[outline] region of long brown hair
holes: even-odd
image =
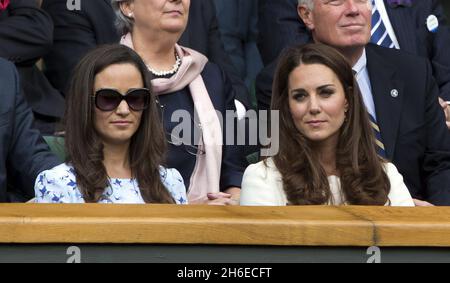
[[[284,189],[291,205],[319,205],[328,203],[331,199],[331,193],[326,173],[313,150],[310,141],[297,130],[289,109],[289,76],[293,70],[302,64],[321,64],[331,69],[338,77],[343,87],[348,104],[348,109],[346,121],[340,129],[336,155],[336,163],[337,169],[340,174],[341,186],[347,202],[353,205],[384,205],[388,200],[388,195],[390,191],[390,182],[383,168],[383,161],[376,153],[373,131],[369,123],[368,115],[364,106],[358,85],[353,75],[352,68],[343,55],[331,47],[320,44],[308,44],[287,49],[281,57],[275,74],[272,98],[272,110],[279,110],[280,114],[280,149],[278,154],[273,157],[276,166],[282,175]]]
[[[92,99],[96,75],[109,66],[116,64],[128,63],[133,65],[140,71],[145,88],[151,89],[151,79],[146,66],[137,53],[127,47],[120,45],[105,45],[90,52],[82,59],[75,69],[68,93],[65,120],[65,128],[66,132],[65,145],[67,154],[66,162],[74,167],[78,186],[86,202],[93,203],[100,201],[106,187],[110,185],[108,176],[103,161],[103,143],[94,126],[95,118],[95,106]],[[166,148],[166,143],[164,133],[157,110],[155,98],[152,94],[148,109],[143,110],[141,122],[136,132],[131,139],[129,151],[129,158],[132,175],[138,182],[141,194],[146,203],[174,203],[173,198],[161,182],[160,171],[160,165],[163,164]]]

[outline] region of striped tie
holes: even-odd
[[[382,141],[380,128],[379,127],[374,117],[370,114],[369,115],[370,123],[372,128],[373,128],[375,136],[375,140],[377,152],[381,157],[386,158],[385,146],[384,145]]]
[[[391,39],[382,20],[381,15],[377,8],[375,4],[375,0],[372,0],[372,17],[371,24],[372,22],[371,38],[371,42],[377,45],[389,48],[393,48],[396,46],[395,45]]]

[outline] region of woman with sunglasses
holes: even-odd
[[[37,202],[60,203],[170,203],[185,204],[187,199],[183,179],[177,170],[162,168],[166,145],[164,134],[159,117],[155,99],[149,91],[150,81],[146,67],[140,58],[133,50],[121,45],[109,45],[97,49],[89,53],[77,66],[68,92],[65,122],[66,128],[65,147],[67,156],[65,163],[40,174],[36,181],[35,190]]]
[[[223,144],[226,139],[226,125],[222,125],[217,111],[221,113],[225,123],[226,110],[236,111],[234,104],[234,93],[231,85],[221,69],[209,62],[205,56],[193,50],[176,45],[186,27],[188,19],[190,0],[113,0],[112,5],[117,17],[117,24],[123,36],[121,43],[135,50],[141,57],[154,77],[152,85],[160,103],[164,126],[169,143],[168,160],[169,166],[179,170],[188,189],[189,203],[224,205],[238,204],[243,173],[247,164],[243,147]],[[192,130],[184,128],[182,134],[177,130],[180,124],[189,124]],[[180,120],[178,115],[182,110],[186,114]]]

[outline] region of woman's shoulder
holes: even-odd
[[[82,202],[82,198],[77,186],[75,172],[72,166],[65,164],[61,164],[53,168],[42,172],[41,172],[36,179],[35,188],[36,202],[56,203],[67,203]]]
[[[207,79],[208,80],[213,80],[225,82],[225,76],[223,71],[220,66],[212,62],[208,61],[205,66],[201,74],[202,74],[202,77]]]
[[[268,159],[251,165],[245,171],[242,183],[241,200],[241,205],[285,205],[287,203],[285,194],[283,188],[282,178],[272,159]]]
[[[208,61],[205,65],[204,70],[203,68],[203,72],[207,71],[212,72],[220,72],[221,68],[217,64],[210,61]]]
[[[385,171],[389,179],[391,187],[389,195],[390,205],[393,206],[414,206],[414,203],[410,193],[403,180],[403,176],[399,172],[394,164],[387,162],[384,165]]]
[[[58,177],[65,178],[74,177],[75,175],[75,171],[73,167],[72,166],[65,163],[56,166],[50,169],[44,171],[39,174],[39,176],[54,177]]]
[[[177,169],[173,168],[166,168],[162,166],[160,166],[160,173],[161,179],[163,182],[170,181],[184,182],[182,177],[180,173]]]
[[[162,183],[171,194],[177,204],[187,204],[186,188],[184,182],[183,178],[178,170],[174,168],[167,168],[160,166],[160,174]]]
[[[384,164],[383,162],[384,169],[388,177],[394,176],[400,174],[397,168],[393,163],[389,162],[385,162]]]
[[[403,177],[399,172],[397,168],[394,164],[389,162],[385,162],[384,164],[383,162],[383,166],[387,176],[391,184],[391,191],[397,190],[399,186],[399,184],[404,185]]]
[[[277,168],[276,167],[274,162],[272,158],[268,158],[268,159],[249,165],[245,171],[246,175],[253,175],[267,178],[268,177],[275,176],[279,176],[280,174]]]

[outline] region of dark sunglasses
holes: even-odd
[[[112,111],[116,109],[124,99],[130,108],[135,111],[142,111],[148,107],[151,93],[149,89],[145,88],[139,88],[127,90],[127,94],[123,95],[115,89],[106,89],[100,89],[96,91],[93,97],[95,100],[95,104],[98,109],[102,111]]]

